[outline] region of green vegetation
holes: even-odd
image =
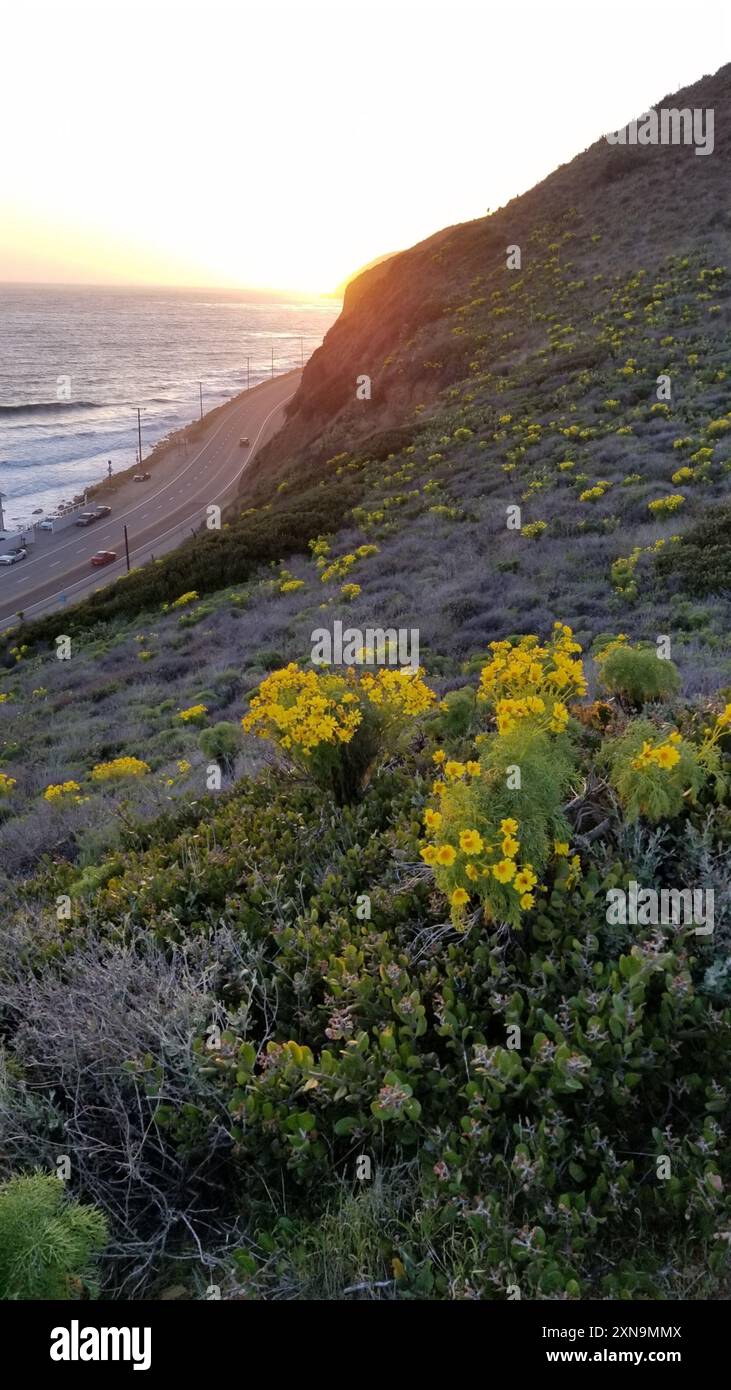
[[[33,1300],[73,1299],[95,1290],[94,1260],[107,1242],[107,1222],[100,1211],[67,1198],[63,1183],[56,1177],[38,1172],[32,1174],[18,1175],[0,1185],[0,1299]]]

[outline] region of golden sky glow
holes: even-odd
[[[0,185],[0,280],[280,287],[310,292],[328,291],[362,263],[503,204],[608,131],[729,58],[728,0],[640,7],[635,0],[502,3],[474,0],[202,0],[12,0],[4,9],[0,117],[4,144]]]

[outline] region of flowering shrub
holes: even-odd
[[[0,772],[0,796],[7,795],[11,793],[16,784],[17,780],[2,772]]]
[[[601,499],[611,485],[609,482],[603,481],[581,492],[579,496],[579,501],[583,502],[590,501],[595,501]]]
[[[566,856],[570,834],[561,806],[575,766],[575,756],[565,735],[569,714],[566,701],[587,690],[583,670],[571,629],[557,622],[549,642],[542,647],[534,636],[491,644],[492,657],[481,673],[477,700],[494,718],[498,732],[479,736],[479,760],[461,763],[438,749],[433,757],[444,777],[432,787],[436,802],[425,810],[425,826],[431,837],[420,853],[434,871],[437,884],[449,898],[454,923],[461,928],[470,902],[477,900],[487,920],[498,920],[519,927],[522,914],[536,906],[535,889],[551,855]],[[567,874],[573,882],[580,869],[575,857]]]
[[[410,721],[429,709],[435,698],[420,676],[401,669],[381,669],[377,674],[365,673],[358,676],[352,668],[342,674],[302,670],[295,662],[264,679],[242,723],[245,730],[272,742],[345,801],[358,794],[379,756],[383,755]]]
[[[104,763],[98,764],[92,769],[90,775],[92,780],[96,782],[106,782],[120,780],[130,777],[137,777],[142,776],[150,772],[150,768],[147,763],[133,756],[124,756]]]
[[[44,790],[43,796],[45,801],[57,804],[72,798],[78,803],[81,799],[78,794],[81,790],[80,784],[73,780],[68,780],[61,784],[51,784]]]
[[[655,515],[661,515],[670,514],[678,510],[684,503],[685,499],[683,495],[679,494],[672,494],[666,497],[654,500],[648,504],[648,510]]]
[[[580,657],[581,647],[574,641],[571,628],[556,622],[549,643],[542,647],[535,636],[523,636],[516,644],[506,640],[490,643],[491,659],[481,672],[477,699],[493,708],[499,723],[503,719],[503,733],[514,718],[541,715],[565,727],[567,717],[565,701],[586,693],[587,686]],[[514,702],[542,701],[542,708],[535,704],[520,710]]]
[[[707,778],[697,747],[682,738],[676,729],[663,735],[650,720],[638,719],[630,722],[621,735],[604,743],[601,755],[628,821],[632,822],[643,816],[652,822],[674,818],[681,809],[686,795],[694,800]]]
[[[171,603],[170,607],[174,609],[182,608],[197,600],[200,596],[196,590],[192,590],[182,594]]]
[[[525,525],[521,529],[521,534],[529,538],[535,538],[541,535],[547,528],[547,523],[544,521],[536,521]]]
[[[546,732],[527,724],[513,728],[507,735],[491,735],[481,744],[479,761],[462,764],[448,760],[443,763],[444,780],[434,785],[436,803],[425,811],[425,826],[431,840],[421,849],[422,858],[434,871],[437,884],[449,899],[454,923],[461,929],[469,903],[479,903],[486,919],[520,926],[522,915],[536,906],[535,888],[552,853],[566,854],[571,832],[560,808],[575,765],[566,739],[554,740]],[[510,771],[520,768],[520,786],[511,783]],[[578,858],[570,866],[574,876],[578,871]]]
[[[177,718],[184,723],[197,724],[203,723],[208,712],[207,706],[203,703],[199,703],[178,712]]]

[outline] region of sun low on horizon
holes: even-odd
[[[305,6],[285,0],[264,4],[214,0],[205,5],[161,0],[53,5],[47,0],[26,0],[7,9],[4,51],[24,55],[24,61],[6,64],[0,101],[5,137],[0,208],[0,281],[269,288],[314,295],[328,294],[359,267],[384,254],[403,249],[448,225],[486,214],[637,113],[638,92],[649,104],[723,62],[718,25],[689,32],[681,71],[670,39],[679,5],[668,6],[661,23],[619,2],[596,65],[576,67],[573,53],[585,44],[585,5],[522,6],[519,13],[471,0],[455,0],[448,28],[438,3],[324,0]],[[521,48],[521,29],[528,23],[534,36],[528,56]],[[553,63],[541,63],[552,34]],[[621,19],[632,16],[631,45]],[[556,27],[565,38],[557,50]]]

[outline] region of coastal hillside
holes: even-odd
[[[306,368],[283,429],[256,458],[222,524],[65,611],[19,625],[0,639],[0,1190],[0,1296],[223,1299],[543,1300],[728,1298],[730,1267],[731,851],[731,451],[730,66],[656,105],[714,109],[714,147],[596,144],[503,210],[436,235],[367,269],[348,286],[341,315]],[[41,1283],[27,1249],[53,1247],[53,1283]],[[386,631],[407,638],[414,665],[393,662]],[[69,1160],[62,1197],[47,1188],[61,1155]],[[350,655],[333,654],[343,628],[355,630]],[[327,638],[331,664],[314,659]]]

